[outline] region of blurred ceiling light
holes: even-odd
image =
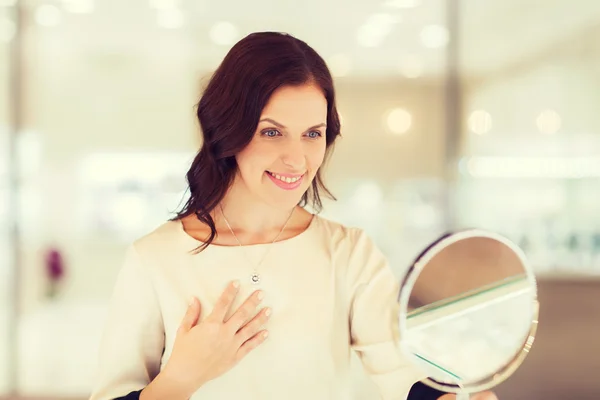
[[[399,17],[384,13],[378,13],[369,17],[365,24],[360,27],[357,32],[357,40],[359,44],[364,47],[377,47],[382,43],[386,36],[390,34],[393,29],[393,25],[397,24],[400,20]]]
[[[345,76],[349,74],[351,69],[351,60],[347,55],[343,54],[338,54],[331,56],[328,60],[327,64],[331,70],[332,75],[335,77],[341,77]]]
[[[10,19],[5,17],[0,19],[0,42],[4,42],[7,43],[11,41],[14,37],[16,32],[16,24]]]
[[[443,47],[447,45],[449,41],[449,33],[447,29],[443,26],[433,24],[435,25],[429,25],[423,28],[420,33],[420,38],[423,45],[428,48],[438,48]]]
[[[556,133],[560,129],[562,121],[560,115],[556,111],[552,110],[543,110],[538,116],[536,120],[536,124],[540,132],[546,134],[552,134]]]
[[[382,43],[383,37],[378,33],[377,28],[366,25],[362,25],[359,29],[357,33],[357,40],[358,44],[364,47],[376,47]]]
[[[176,29],[181,28],[184,24],[184,16],[181,10],[176,8],[168,9],[157,9],[157,24],[161,27],[168,29]]]
[[[492,126],[492,120],[491,116],[487,111],[483,110],[477,110],[472,112],[469,118],[468,123],[470,129],[473,132],[480,135],[487,133],[491,130]]]
[[[400,17],[396,16],[386,13],[377,13],[370,16],[367,20],[366,24],[374,26],[391,26],[395,24],[400,22]]]
[[[95,7],[94,0],[62,0],[63,5],[63,9],[68,12],[78,14],[88,14],[93,12]]]
[[[396,108],[389,111],[385,119],[388,129],[393,133],[398,135],[406,133],[412,125],[412,116],[407,110],[400,108]]]
[[[405,77],[409,79],[414,79],[420,77],[423,73],[423,65],[421,60],[419,57],[412,55],[405,55],[401,60],[399,69],[401,74]]]
[[[414,8],[420,5],[421,1],[419,0],[389,0],[385,1],[384,6],[389,7],[403,9],[410,8]]]
[[[170,9],[177,8],[181,5],[179,0],[149,0],[149,4],[151,8],[160,9]]]
[[[44,4],[37,7],[35,11],[35,20],[39,25],[47,27],[51,27],[59,25],[62,19],[62,12],[57,6],[49,4]]]
[[[230,22],[223,21],[215,24],[211,27],[209,35],[211,39],[215,44],[222,45],[232,45],[239,38],[239,34],[237,28]]]
[[[11,7],[16,5],[17,0],[0,0],[0,7]]]

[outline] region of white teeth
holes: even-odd
[[[291,178],[293,177],[285,177],[269,172],[271,175],[277,179],[287,183],[292,183],[296,182],[302,178],[302,176]]]

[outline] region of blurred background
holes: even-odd
[[[0,398],[84,399],[89,395],[107,303],[127,244],[169,218],[185,196],[185,172],[200,143],[194,107],[209,76],[233,44],[251,31],[286,31],[309,43],[325,58],[336,79],[343,132],[327,170],[326,181],[339,201],[326,203],[323,216],[366,229],[386,253],[399,277],[423,246],[447,230],[468,227],[488,228],[510,237],[526,251],[538,278],[541,310],[538,338],[520,370],[496,389],[501,399],[600,399],[600,112],[600,2],[596,0],[307,0],[301,1],[115,0],[0,0]]]

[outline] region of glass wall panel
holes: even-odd
[[[600,188],[600,116],[597,111],[600,95],[598,73],[600,61],[600,3],[591,0],[528,2],[513,1],[481,2],[465,0],[461,8],[461,49],[464,110],[462,136],[463,140],[459,213],[462,224],[483,226],[506,233],[523,247],[539,274],[600,274],[600,204],[597,200]]]

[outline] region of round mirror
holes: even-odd
[[[538,305],[535,278],[521,250],[507,239],[494,233],[480,230],[468,230],[444,235],[429,246],[419,255],[409,270],[401,285],[399,294],[401,349],[429,376],[422,382],[436,389],[451,393],[462,394],[462,398],[468,398],[468,394],[489,389],[506,379],[517,369],[532,345],[537,325]]]

